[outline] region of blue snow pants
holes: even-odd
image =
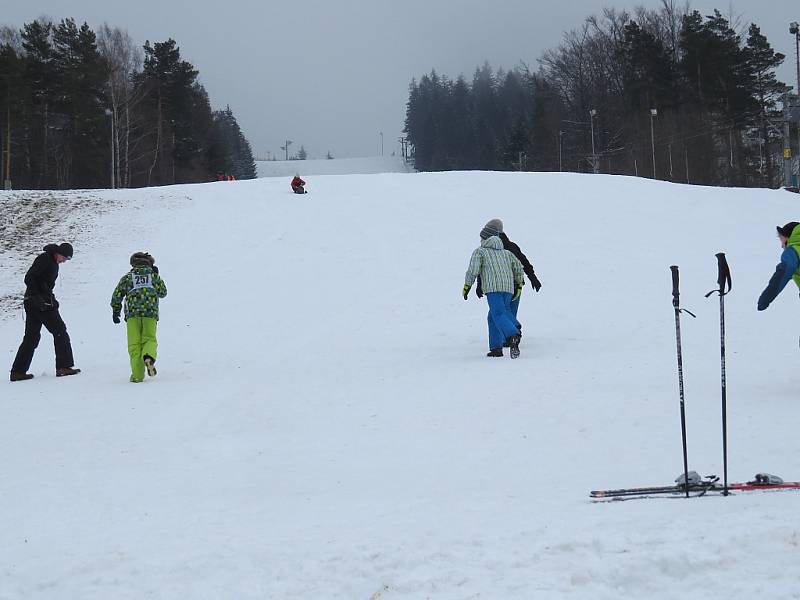
[[[502,348],[503,344],[510,336],[519,334],[517,322],[511,311],[511,302],[513,294],[504,292],[491,292],[485,294],[489,307],[489,311],[487,319],[488,324],[489,344],[489,349]]]

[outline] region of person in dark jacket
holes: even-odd
[[[300,178],[299,174],[296,174],[292,180],[290,184],[292,189],[294,193],[299,194],[306,194],[305,186],[306,182]]]
[[[782,226],[776,226],[778,237],[783,251],[774,273],[770,279],[767,286],[758,299],[757,310],[764,311],[792,279],[800,288],[800,227],[798,222],[790,222]]]
[[[63,243],[59,245],[49,244],[43,248],[44,252],[37,257],[25,275],[26,292],[24,298],[24,307],[26,316],[24,337],[11,368],[10,378],[11,382],[32,379],[34,375],[27,373],[41,337],[41,329],[43,325],[53,335],[56,358],[56,373],[58,377],[78,374],[80,369],[74,369],[74,360],[69,336],[65,325],[58,311],[59,305],[53,292],[59,271],[59,265],[71,259],[73,255],[73,249],[70,243]]]
[[[487,239],[492,236],[498,236],[503,243],[504,249],[509,251],[522,263],[523,271],[530,281],[533,288],[537,293],[541,288],[541,284],[536,275],[533,267],[530,262],[517,244],[511,241],[503,231],[503,222],[499,219],[492,219],[486,223],[480,234],[481,239]],[[517,318],[521,294],[511,301],[510,309],[520,331],[522,327]],[[479,298],[483,296],[483,292],[480,278],[478,278],[476,289],[476,294]]]

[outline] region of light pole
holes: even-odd
[[[798,86],[797,89],[797,93],[800,94],[800,23],[796,22],[791,22],[789,28],[789,32],[795,36],[796,46],[796,59],[797,81]]]
[[[558,135],[558,156],[559,172],[563,172],[563,136],[566,132],[563,130],[559,130]]]
[[[384,154],[384,135],[382,131],[379,133],[381,140],[381,156],[385,155]]]
[[[653,179],[656,180],[656,163],[655,159],[654,138],[654,128],[653,121],[657,114],[657,109],[651,107],[650,112],[651,138],[652,157],[653,169]]]
[[[110,181],[111,185],[111,189],[115,189],[115,151],[114,136],[115,132],[114,123],[114,115],[113,111],[109,109],[105,109],[105,114],[110,118],[111,134],[111,176]]]
[[[595,109],[591,109],[589,112],[590,117],[591,131],[592,155],[593,173],[598,174],[598,164],[597,157],[595,149],[594,130],[594,119],[598,113]]]

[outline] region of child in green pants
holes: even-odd
[[[164,298],[167,293],[167,288],[156,267],[152,256],[143,252],[136,252],[130,258],[131,270],[121,278],[112,295],[111,304],[113,312],[112,319],[115,324],[119,323],[124,298],[125,302],[125,318],[127,325],[127,336],[131,367],[130,382],[137,383],[144,381],[145,368],[150,377],[156,376],[157,341],[156,335],[158,316],[159,298]]]

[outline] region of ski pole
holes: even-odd
[[[689,498],[688,463],[686,426],[682,356],[680,325],[680,312],[686,312],[693,317],[696,316],[689,311],[680,307],[679,290],[679,267],[674,265],[670,267],[672,274],[672,287],[673,305],[675,313],[676,338],[677,350],[677,358],[679,385],[680,410],[683,452],[684,476],[685,495]]]
[[[728,496],[727,463],[727,403],[726,396],[725,331],[724,308],[724,296],[730,292],[731,288],[731,277],[729,267],[724,253],[721,252],[716,254],[718,265],[718,284],[719,288],[711,291],[705,295],[706,299],[715,293],[719,293],[720,311],[720,346],[721,370],[722,427],[723,461],[723,495]]]

